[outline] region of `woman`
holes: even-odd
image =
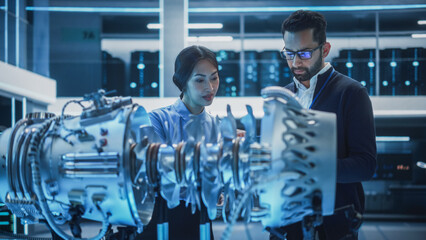
[[[173,76],[173,81],[181,92],[180,97],[173,105],[158,109],[150,113],[150,119],[155,130],[164,142],[176,144],[182,141],[187,141],[187,135],[183,128],[190,118],[190,114],[195,115],[203,120],[205,137],[209,143],[218,136],[212,136],[211,131],[215,119],[204,110],[205,106],[211,105],[219,86],[218,64],[214,53],[205,47],[199,46],[191,46],[182,50],[177,57],[175,63],[175,72]]]
[[[190,119],[190,115],[195,115],[192,117],[200,118],[206,142],[215,142],[217,138],[217,134],[211,129],[216,129],[214,118],[205,111],[205,106],[211,105],[219,86],[218,64],[214,53],[205,47],[199,46],[191,46],[182,50],[177,57],[175,63],[175,72],[172,80],[181,92],[180,97],[174,104],[166,107],[155,110],[149,114],[153,127],[164,143],[175,144],[188,139],[188,136],[184,129],[185,125]],[[185,203],[181,201],[180,205],[175,208],[167,210],[168,212],[169,239],[199,239],[200,210],[198,210],[192,215],[190,207],[185,207]],[[156,201],[156,205],[154,209],[153,219],[141,235],[141,239],[156,239],[156,217],[160,201]],[[212,229],[211,232],[211,239],[213,239]]]

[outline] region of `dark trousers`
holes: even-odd
[[[282,234],[284,235],[286,233],[287,240],[303,240],[304,238],[301,221],[287,226],[278,228],[277,231]],[[337,237],[330,234],[327,235],[325,230],[324,225],[319,225],[321,226],[315,228],[315,240],[358,240],[358,234],[348,234],[345,236],[341,237]],[[280,240],[280,238],[276,237],[277,236],[271,234],[269,239],[272,240]]]

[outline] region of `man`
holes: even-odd
[[[285,87],[289,89],[295,93],[304,107],[316,110],[335,113],[337,118],[338,149],[337,158],[337,180],[335,210],[352,204],[359,213],[364,213],[364,193],[361,181],[369,180],[373,176],[376,166],[376,150],[374,121],[371,102],[365,88],[358,82],[334,70],[330,64],[324,61],[330,51],[331,45],[326,40],[326,20],[321,14],[310,11],[299,10],[295,12],[282,23],[282,32],[285,46],[281,52],[282,57],[286,60],[294,76],[294,82]],[[322,225],[316,228],[317,236],[321,239],[357,239],[357,233],[352,233],[348,220],[341,211],[335,211],[335,215],[324,217]],[[301,223],[297,223],[280,229],[282,233],[287,232],[287,239],[303,239]],[[274,237],[271,234],[271,239],[279,239]]]

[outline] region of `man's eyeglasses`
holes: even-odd
[[[320,48],[324,45],[324,44],[325,43],[321,44],[317,47],[313,49],[309,50],[304,50],[295,52],[287,50],[286,51],[285,46],[280,52],[281,57],[286,60],[293,60],[297,54],[301,60],[305,60],[313,58],[312,57],[313,52]]]

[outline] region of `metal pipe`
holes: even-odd
[[[375,28],[376,46],[375,50],[376,58],[376,65],[375,63],[376,69],[376,76],[375,95],[378,96],[379,96],[380,92],[380,58],[379,39],[379,13],[377,10],[375,13]]]
[[[240,60],[240,91],[239,95],[241,96],[245,96],[245,51],[244,43],[245,39],[245,18],[243,14],[240,14],[240,34],[239,32],[241,45]]]
[[[4,45],[5,59],[5,63],[8,63],[8,10],[8,0],[5,0],[5,7],[4,12],[5,10],[4,23],[4,33],[5,31],[4,40]],[[13,128],[13,123],[12,126]]]
[[[18,67],[20,67],[20,60],[19,56],[20,52],[19,34],[20,20],[20,0],[16,0],[15,17],[15,54],[16,64],[14,64]]]
[[[15,107],[16,101],[15,97],[12,97],[11,100],[11,127],[14,127],[15,126],[16,118],[16,105]]]

